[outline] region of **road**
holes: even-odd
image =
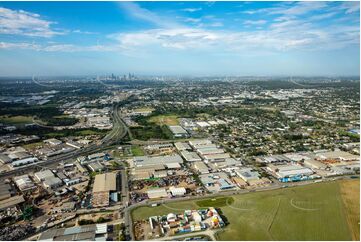
[[[119,112],[119,105],[114,105],[112,114],[113,122],[113,129],[102,139],[100,143],[91,145],[85,148],[64,154],[55,157],[48,160],[30,164],[16,169],[1,173],[0,174],[0,179],[10,178],[16,175],[26,174],[39,168],[39,167],[55,168],[59,162],[79,156],[86,155],[102,151],[108,149],[126,136],[126,135],[131,133],[128,128],[122,119]]]

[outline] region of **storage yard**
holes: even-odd
[[[270,191],[251,193],[240,195],[231,196],[234,201],[229,200],[226,204],[219,203],[223,214],[227,219],[229,223],[222,232],[217,233],[217,239],[222,240],[261,240],[351,240],[351,232],[358,226],[359,220],[359,207],[355,206],[346,206],[341,198],[341,194],[351,194],[347,189],[351,186],[356,186],[358,189],[350,189],[359,196],[359,181],[357,180],[349,180],[347,181],[335,181]],[[132,212],[133,220],[147,219],[151,216],[161,215],[171,213],[178,213],[182,209],[195,209],[199,208],[197,202],[201,200],[193,200],[173,203],[162,204],[156,207],[139,207]],[[353,219],[347,219],[350,215]]]

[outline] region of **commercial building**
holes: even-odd
[[[92,224],[90,225],[78,226],[67,228],[54,229],[48,230],[42,233],[39,237],[38,241],[73,241],[106,241],[108,234],[108,228],[107,224]]]

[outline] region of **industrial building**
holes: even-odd
[[[187,131],[182,127],[178,125],[174,126],[168,126],[174,137],[179,138],[184,137],[188,137],[189,135]]]
[[[258,172],[251,168],[241,168],[243,169],[239,169],[235,170],[235,173],[241,178],[245,181],[248,182],[252,182],[254,180],[259,180],[260,178],[260,174]]]
[[[157,189],[151,189],[147,191],[147,195],[149,199],[154,199],[165,198],[169,197],[167,192],[165,188],[161,188]]]
[[[182,157],[188,162],[193,162],[202,161],[201,157],[195,152],[192,152],[184,150],[184,151],[181,152]]]
[[[192,149],[189,144],[188,144],[184,142],[177,142],[174,144],[177,150],[179,151],[190,150]]]
[[[235,186],[228,177],[226,173],[222,172],[216,172],[218,173],[203,174],[199,176],[199,177],[201,181],[208,191],[213,192],[218,192],[224,190],[234,189],[236,188]]]
[[[93,201],[92,203],[93,207],[100,207],[109,206],[110,201],[111,197],[114,202],[117,202],[117,195],[112,195],[113,193],[117,194],[117,173],[113,173],[112,172],[108,173],[105,173],[97,175],[95,177],[93,188]]]
[[[277,165],[273,164],[271,164],[267,166],[267,170],[271,172],[273,174],[278,178],[280,179],[285,178],[295,177],[302,176],[306,176],[306,177],[311,175],[315,173],[309,168],[305,167],[295,164],[281,164]]]
[[[171,187],[170,186],[169,191],[173,197],[180,196],[184,196],[186,193],[186,189],[183,187]]]
[[[13,178],[14,181],[19,190],[22,192],[32,191],[32,190],[36,189],[36,185],[34,183],[27,174],[25,175],[24,175],[16,177]]]
[[[46,241],[44,240],[51,241],[106,241],[107,237],[108,228],[107,224],[92,224],[90,225],[78,226],[67,228],[54,229],[48,230],[42,233],[41,234],[38,239],[40,241]]]
[[[34,175],[35,179],[39,182],[42,182],[43,186],[48,189],[54,189],[59,187],[63,184],[62,183],[61,179],[57,177],[53,174],[51,170],[43,170],[45,171],[36,172]]]
[[[224,161],[228,158],[230,158],[230,155],[227,153],[220,153],[218,154],[213,154],[205,155],[203,156],[204,160],[206,163],[211,162],[219,162]]]
[[[10,185],[8,183],[4,183],[4,181],[1,181],[0,186],[0,200],[2,200],[10,198],[12,194],[12,190]]]
[[[33,163],[38,162],[38,159],[34,157],[30,157],[28,158],[27,158],[16,160],[11,163],[11,166],[14,168],[22,166]]]
[[[175,155],[159,156],[152,156],[154,157],[146,156],[138,156],[133,158],[133,165],[136,167],[143,167],[157,165],[166,165],[164,166],[170,165],[175,163],[179,165],[179,166],[183,163],[183,159],[177,154],[173,154]]]
[[[205,163],[201,161],[196,161],[198,162],[194,162],[192,165],[192,168],[201,174],[208,174],[209,172],[209,168]]]

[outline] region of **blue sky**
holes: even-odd
[[[47,75],[70,75],[121,74],[131,72],[141,75],[334,75],[358,75],[360,63],[359,42],[360,26],[359,19],[360,7],[359,2],[0,2],[0,72],[2,76]]]

